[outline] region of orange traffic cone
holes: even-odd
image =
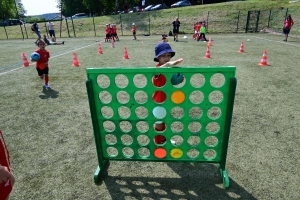
[[[267,53],[265,49],[261,60],[259,64],[257,65],[262,66],[268,66],[267,59]]]
[[[23,61],[23,66],[26,67],[30,66],[29,62],[28,61],[25,53],[23,51],[22,55]]]
[[[128,53],[126,47],[124,47],[124,54],[123,59],[129,59]]]
[[[115,48],[115,44],[114,40],[112,40],[111,45],[112,48]]]
[[[210,46],[214,46],[212,44],[212,40],[210,36],[208,43],[209,48]]]
[[[207,47],[206,54],[204,58],[211,58],[210,55],[210,46],[208,44]]]
[[[240,46],[240,48],[238,52],[243,53],[244,51],[244,42],[242,42]]]
[[[101,43],[99,43],[98,46],[98,54],[103,54],[102,47],[101,48]]]
[[[73,56],[73,65],[71,66],[80,66],[80,62],[79,64],[76,53],[74,51]]]

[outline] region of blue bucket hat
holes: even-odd
[[[167,53],[171,53],[171,57],[172,57],[176,54],[175,53],[171,48],[171,47],[168,43],[164,42],[162,42],[158,43],[155,47],[155,55],[154,60],[155,62],[159,62],[158,57],[162,55]]]

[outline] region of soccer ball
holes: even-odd
[[[187,36],[183,36],[183,39],[187,39]]]
[[[36,61],[40,60],[40,54],[36,52],[33,52],[31,55],[31,59],[34,61]]]

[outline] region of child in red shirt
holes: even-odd
[[[292,19],[290,14],[289,14],[284,22],[283,31],[283,32],[285,35],[285,40],[283,41],[287,41],[288,35],[290,31],[290,30],[294,23],[293,19]]]
[[[34,51],[40,54],[40,59],[37,61],[31,60],[32,62],[36,62],[36,69],[41,80],[44,80],[44,86],[46,89],[50,88],[49,83],[48,85],[49,79],[48,74],[49,72],[48,63],[50,56],[50,52],[45,49],[46,43],[41,40],[37,42],[39,49],[38,49]]]
[[[115,39],[119,41],[119,39],[117,33],[117,29],[115,24],[112,24],[111,32],[111,36],[114,41],[115,41]]]
[[[199,22],[196,22],[194,25],[194,32],[193,39],[196,40],[198,39],[200,29],[201,25],[200,26]]]
[[[109,24],[106,24],[106,30],[105,28],[106,35],[105,42],[108,42],[111,38],[111,29]]]
[[[135,41],[136,39],[136,27],[134,22],[132,25],[132,31],[134,38]]]
[[[158,67],[163,67],[177,65],[177,64],[182,62],[184,60],[181,58],[172,62],[170,60],[175,54],[175,53],[171,48],[171,47],[168,43],[164,42],[161,42],[156,45],[155,50],[155,56],[154,61],[159,63],[155,66]],[[158,74],[153,76],[152,81],[153,85],[157,87],[163,87],[166,83],[166,78],[163,74]],[[158,90],[153,94],[152,99],[157,103],[162,103],[165,99],[166,97],[164,92]],[[161,121],[157,121],[154,125],[154,130],[158,132],[163,132],[166,128],[166,127],[165,123]],[[162,135],[156,135],[154,138],[155,143],[159,145],[163,144],[166,142],[166,138]]]
[[[0,129],[0,199],[3,200],[8,199],[10,193],[11,193],[15,179],[14,175],[11,173],[10,164],[10,156],[6,145],[4,139],[4,138],[2,133]]]

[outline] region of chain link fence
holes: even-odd
[[[290,9],[286,9],[255,11],[219,11],[201,12],[201,11],[185,13],[175,13],[165,9],[164,12],[156,11],[132,13],[80,19],[55,21],[54,20],[56,37],[64,37],[105,37],[105,24],[115,24],[117,28],[117,32],[119,36],[132,35],[131,29],[132,23],[135,23],[137,28],[137,35],[153,35],[168,34],[172,29],[172,23],[177,16],[181,22],[180,31],[181,34],[192,34],[194,25],[197,21],[207,21],[207,33],[236,33],[259,32],[274,32],[279,34],[282,33],[282,29],[283,23],[287,14],[291,14],[295,23],[289,35],[299,37],[300,35],[300,8],[292,8]],[[0,39],[23,39],[36,38],[36,34],[31,31],[31,23],[18,26],[10,26],[0,27]],[[46,22],[39,22],[38,24],[41,30],[41,35],[48,35],[48,32]]]

